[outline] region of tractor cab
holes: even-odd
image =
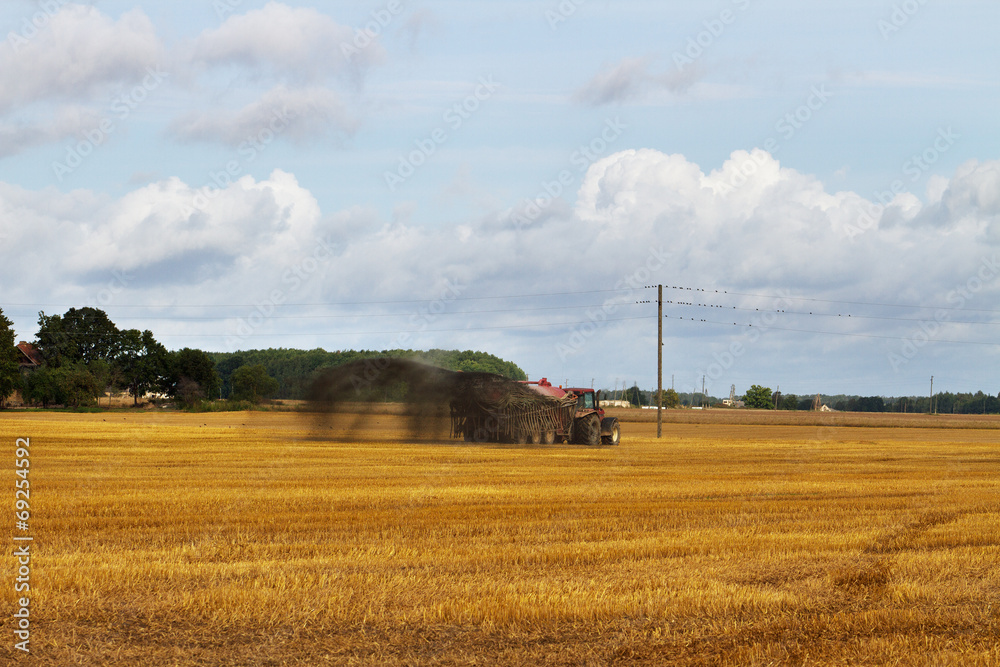
[[[591,388],[570,388],[565,391],[577,394],[577,416],[579,417],[596,412],[602,419],[604,415],[604,411],[600,408],[599,397],[597,393]]]

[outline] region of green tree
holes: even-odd
[[[773,409],[772,392],[769,388],[756,385],[752,385],[743,398],[746,407],[758,409]]]
[[[782,410],[796,411],[799,405],[799,400],[797,396],[793,394],[783,395],[779,408]]]
[[[168,393],[187,405],[191,405],[201,399],[217,397],[220,386],[220,380],[213,361],[208,354],[200,350],[188,348],[170,354],[168,362],[168,373],[166,387]]]
[[[24,397],[27,402],[40,404],[44,407],[61,402],[62,391],[60,374],[58,370],[49,366],[43,366],[30,373],[25,379],[25,390]]]
[[[672,387],[671,389],[661,390],[660,394],[661,396],[661,403],[664,408],[676,408],[680,406],[680,396]],[[653,393],[654,404],[655,404],[656,392]]]
[[[22,379],[18,359],[18,353],[15,343],[15,333],[12,328],[13,322],[3,315],[2,309],[0,309],[0,408],[4,407],[8,398],[17,390],[22,388]]]
[[[626,399],[634,406],[641,406],[643,401],[643,396],[642,392],[636,384],[634,386],[626,391]]]
[[[97,359],[112,362],[117,355],[120,342],[120,332],[104,311],[89,307],[79,309],[71,308],[62,316],[46,316],[43,312],[39,313],[39,330],[35,344],[49,365],[58,366],[80,362],[87,364]]]
[[[232,397],[237,400],[246,400],[256,404],[267,398],[273,397],[279,389],[279,383],[267,373],[266,368],[261,364],[245,365],[237,369],[232,376]]]
[[[133,398],[134,405],[138,405],[138,399],[152,390],[163,387],[167,379],[169,354],[163,345],[156,341],[151,331],[147,330],[142,332],[133,329],[122,332],[118,352],[114,366],[117,379]]]
[[[60,402],[71,407],[92,406],[103,391],[100,379],[84,364],[75,364],[60,369],[62,376],[61,385],[62,397]]]
[[[35,403],[39,403],[44,407],[55,404],[77,407],[93,405],[103,390],[101,382],[87,366],[81,363],[64,365],[59,367],[44,366],[32,372],[25,380],[25,399]]]

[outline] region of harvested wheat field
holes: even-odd
[[[315,437],[313,421],[296,413],[177,414],[113,412],[87,415],[33,413],[0,415],[0,432],[9,458],[5,500],[13,510],[14,441],[30,437],[33,556],[31,571],[31,656],[13,649],[15,558],[5,558],[2,594],[0,662],[45,665],[522,665],[762,665],[791,664],[1000,665],[1000,456],[997,423],[879,425],[713,423],[709,412],[693,423],[668,423],[659,442],[652,423],[624,422],[620,447],[477,445],[447,442],[407,442],[399,415],[368,415],[363,423],[373,441],[337,442]]]

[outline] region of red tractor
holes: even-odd
[[[613,417],[605,417],[605,412],[600,406],[599,393],[590,388],[566,388],[553,386],[545,377],[537,381],[523,382],[539,393],[563,401],[575,399],[574,409],[571,414],[561,413],[552,435],[547,431],[544,435],[544,441],[553,443],[556,437],[561,438],[563,442],[571,442],[593,446],[601,444],[608,445],[618,445],[620,441],[620,427],[618,419]]]

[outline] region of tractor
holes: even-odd
[[[589,388],[565,388],[553,386],[546,378],[536,381],[526,381],[513,385],[524,387],[525,391],[512,392],[508,390],[492,392],[487,388],[456,399],[451,403],[453,435],[469,442],[512,442],[522,444],[552,444],[557,441],[595,446],[602,444],[618,445],[620,441],[620,427],[617,418],[607,417],[600,406],[598,393]]]

